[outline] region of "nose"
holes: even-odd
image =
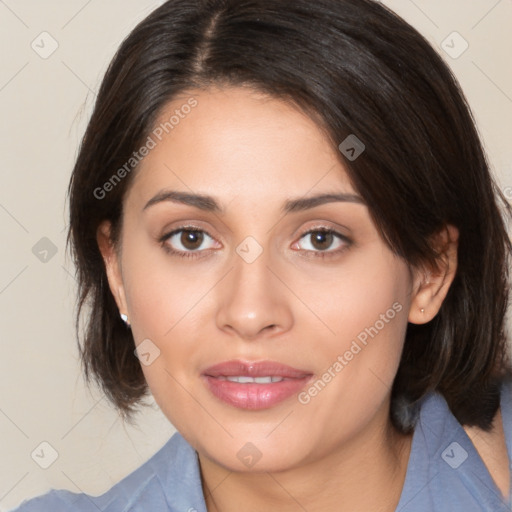
[[[265,337],[272,337],[289,330],[293,324],[293,316],[289,302],[290,298],[286,288],[276,276],[276,268],[269,269],[269,262],[265,252],[250,264],[235,253],[234,260],[234,267],[219,285],[219,294],[218,309],[216,315],[217,326],[222,330],[246,340],[253,340]]]

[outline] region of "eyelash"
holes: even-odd
[[[180,232],[185,231],[197,233],[203,233],[213,239],[213,238],[208,232],[203,229],[198,228],[194,226],[182,226],[162,236],[159,240],[164,250],[169,254],[183,258],[199,258],[198,253],[206,251],[178,251],[172,248],[166,243],[171,237]],[[207,252],[211,250],[206,250]]]
[[[204,256],[198,256],[199,253],[209,252],[213,249],[208,249],[200,251],[178,251],[170,247],[166,242],[173,236],[183,231],[206,234],[208,237],[213,238],[206,230],[193,226],[182,226],[162,236],[159,241],[165,251],[169,254],[183,258],[199,258]],[[306,250],[305,252],[309,254],[309,257],[314,257],[325,258],[334,257],[340,254],[346,250],[352,245],[352,241],[347,237],[336,231],[331,228],[320,226],[302,233],[298,240],[300,240],[306,236],[315,233],[325,233],[334,235],[337,238],[345,243],[343,247],[333,251],[316,251]]]

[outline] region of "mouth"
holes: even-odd
[[[237,408],[255,410],[269,408],[283,401],[300,392],[314,375],[310,372],[271,361],[247,362],[236,360],[231,360],[209,367],[200,375],[210,392],[216,397],[226,403]]]

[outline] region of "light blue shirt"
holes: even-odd
[[[462,427],[450,411],[444,398],[439,393],[431,393],[423,399],[419,416],[414,431],[411,450],[404,486],[396,512],[510,512],[512,508],[512,498],[506,504],[477,451]],[[52,490],[46,494],[23,502],[14,512],[207,512],[202,490],[198,457],[196,452],[180,434],[176,432],[162,448],[145,463],[102,495],[95,497],[63,490]],[[501,392],[501,406],[510,468],[512,461],[512,381],[507,381]]]

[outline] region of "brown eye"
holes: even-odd
[[[209,249],[215,248],[216,244],[215,240],[206,232],[197,228],[188,227],[183,227],[173,231],[170,233],[163,236],[160,241],[164,248],[170,252],[179,255],[184,255],[191,256],[195,254],[206,252]]]
[[[303,234],[299,241],[296,245],[298,249],[302,249],[310,253],[316,253],[321,256],[323,252],[327,255],[333,255],[342,251],[349,247],[351,245],[351,241],[343,235],[331,229],[313,229]]]
[[[180,241],[184,248],[190,250],[194,250],[198,249],[201,245],[204,239],[204,234],[201,232],[194,230],[195,231],[187,230],[183,230],[180,239]]]
[[[332,245],[334,238],[333,234],[330,232],[322,231],[319,231],[311,233],[311,243],[316,249],[321,250],[326,250]]]

